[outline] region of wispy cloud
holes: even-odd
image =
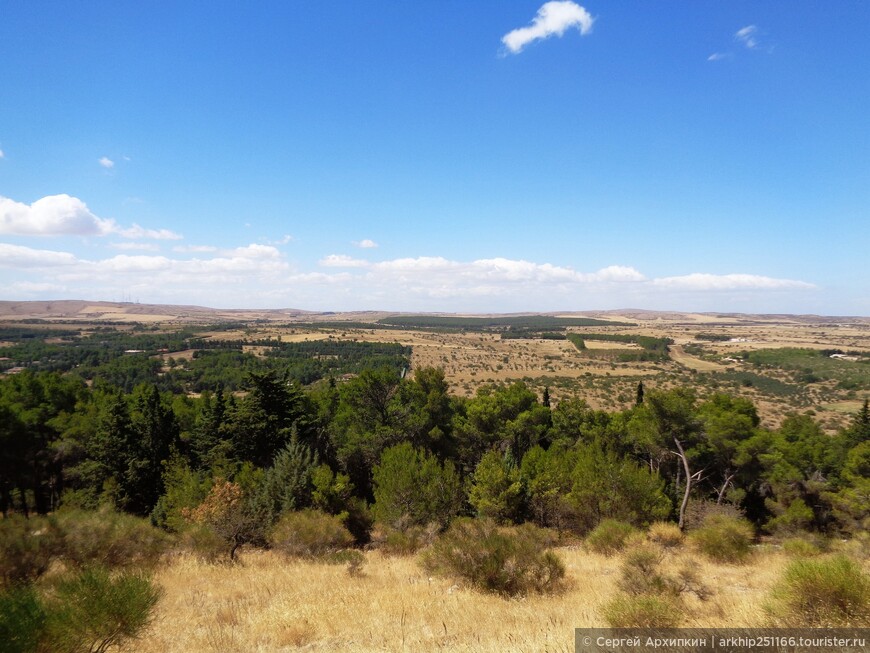
[[[218,251],[217,247],[206,245],[181,245],[172,247],[174,252],[183,253],[209,253]]]
[[[338,255],[332,254],[321,259],[318,263],[320,266],[327,267],[336,267],[355,268],[366,267],[371,264],[367,261],[353,258],[346,255]]]
[[[555,35],[561,37],[569,28],[577,28],[583,36],[590,33],[595,19],[591,15],[585,8],[569,0],[547,2],[540,7],[536,15],[529,26],[515,29],[503,36],[501,40],[508,52],[515,54],[519,53],[529,44],[537,40],[546,39]]]
[[[715,52],[707,57],[707,61],[718,61],[729,58],[733,56],[731,53],[725,52]]]
[[[758,47],[758,28],[754,25],[749,25],[740,29],[735,33],[734,38],[748,49],[754,49]]]
[[[99,159],[98,162],[100,166],[106,169],[111,169],[115,167],[115,162],[107,157],[104,156]]]
[[[694,273],[687,275],[660,278],[653,281],[654,285],[664,287],[697,291],[763,290],[802,289],[811,289],[816,287],[812,284],[795,280],[773,278],[764,276],[745,274],[733,274],[717,275],[701,273]]]
[[[104,236],[113,234],[132,239],[141,238],[177,240],[183,237],[168,229],[147,229],[135,224],[126,228],[119,225],[112,219],[100,218],[90,211],[86,204],[81,200],[66,194],[59,194],[42,198],[28,205],[0,195],[0,235],[37,236]]]
[[[360,241],[355,241],[353,244],[357,247],[365,249],[377,248],[378,244],[374,241],[370,239],[364,239]]]
[[[153,243],[129,242],[117,242],[109,245],[110,248],[126,251],[159,251],[159,246]]]
[[[1,148],[0,151],[0,159],[1,159],[5,158],[5,154],[3,150]]]

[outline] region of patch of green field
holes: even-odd
[[[836,381],[839,388],[849,390],[870,390],[870,357],[856,353],[858,360],[845,360],[830,357],[836,350],[821,350],[798,348],[781,348],[779,349],[765,349],[742,353],[743,359],[761,369],[781,369],[792,373],[796,382],[803,383],[812,383],[822,381]]]

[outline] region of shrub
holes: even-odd
[[[147,576],[133,572],[124,572],[113,578],[106,569],[92,568],[77,573],[73,578],[58,582],[54,598],[49,605],[46,623],[46,634],[49,644],[48,649],[52,651],[76,653],[83,651],[101,653],[141,634],[151,622],[153,609],[162,594]]]
[[[735,519],[740,519],[744,517],[743,512],[736,506],[730,503],[718,503],[708,500],[690,500],[687,506],[684,523],[687,531],[691,531],[701,527],[708,518],[714,517],[729,517]]]
[[[201,562],[212,564],[220,562],[228,554],[227,543],[210,528],[200,524],[193,524],[184,529],[180,534],[179,541],[181,548],[191,553]]]
[[[654,543],[666,548],[671,548],[679,546],[683,541],[683,534],[678,525],[672,522],[654,522],[649,528],[647,535],[649,540]]]
[[[663,551],[656,546],[647,544],[634,547],[627,551],[621,567],[621,575],[618,585],[620,589],[630,595],[653,594],[677,594],[676,585],[659,572],[659,568],[663,558]]]
[[[62,556],[67,563],[80,567],[96,565],[110,568],[123,567],[153,567],[167,548],[168,540],[166,534],[152,526],[147,520],[105,508],[98,511],[65,510],[57,513],[57,521],[63,533]]]
[[[61,535],[54,520],[40,517],[28,518],[18,515],[12,515],[0,520],[0,585],[24,584],[33,581],[46,572],[53,558],[59,550]]]
[[[24,653],[36,650],[43,636],[45,621],[46,617],[44,608],[35,591],[29,587],[12,587],[0,593],[0,649],[5,653]]]
[[[629,524],[611,519],[604,519],[587,537],[585,543],[589,550],[606,555],[611,555],[623,549],[627,540],[636,530]]]
[[[182,515],[188,522],[209,529],[217,540],[224,543],[224,550],[229,556],[230,563],[234,561],[236,552],[242,545],[250,543],[264,543],[264,526],[268,516],[258,509],[256,502],[243,488],[241,484],[217,478],[204,501],[194,509],[182,509]]]
[[[424,567],[432,572],[461,578],[479,589],[507,596],[521,595],[532,592],[545,593],[557,591],[565,574],[564,565],[552,551],[546,550],[552,543],[550,534],[530,524],[509,528],[500,528],[490,520],[464,518],[455,521],[447,531],[434,542],[423,558]]]
[[[673,597],[645,594],[636,596],[630,595],[619,595],[606,604],[603,610],[603,616],[612,628],[675,628],[680,625],[682,614],[682,609],[678,600]]]
[[[801,559],[793,561],[786,569],[780,582],[773,588],[767,610],[775,624],[788,627],[861,627],[870,626],[870,576],[862,570],[859,564],[842,555],[821,559]]]
[[[822,552],[818,545],[814,542],[802,537],[793,537],[787,539],[782,542],[782,549],[789,556],[797,558],[805,558],[817,556]]]
[[[321,560],[329,564],[342,565],[347,565],[347,571],[350,576],[355,577],[360,577],[364,575],[363,568],[365,561],[365,556],[363,552],[355,549],[343,549],[326,554]]]
[[[350,546],[355,539],[343,524],[340,518],[312,509],[286,513],[280,517],[268,536],[269,545],[287,555],[297,557],[320,557]]]
[[[433,543],[441,529],[439,524],[433,522],[425,526],[409,526],[401,528],[395,528],[382,524],[377,524],[371,534],[371,546],[386,555],[411,555]]]
[[[701,527],[689,534],[690,539],[700,552],[716,562],[727,563],[739,563],[745,561],[750,552],[750,546],[753,536],[752,526],[744,520],[722,515],[711,515],[706,519]]]

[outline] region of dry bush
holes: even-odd
[[[665,548],[673,548],[682,544],[684,537],[683,533],[677,524],[670,522],[654,522],[648,529],[647,536],[650,541]]]
[[[684,522],[686,531],[691,531],[703,526],[706,520],[713,517],[726,517],[734,519],[741,519],[745,517],[744,513],[735,505],[728,503],[717,504],[716,502],[708,500],[698,500],[694,499],[689,501],[685,514],[685,518]]]
[[[774,624],[781,626],[822,628],[827,627],[870,627],[870,576],[854,561],[841,554],[830,558],[794,560],[786,569],[780,582],[773,588],[767,610]]]
[[[676,597],[648,594],[640,595],[620,595],[614,598],[604,606],[602,612],[605,619],[612,628],[675,628],[680,625],[684,611],[679,601]]]
[[[411,555],[433,543],[441,530],[440,526],[434,522],[424,526],[407,526],[403,528],[394,528],[382,523],[377,523],[371,533],[371,540],[370,547],[379,551],[385,555]]]
[[[96,565],[110,568],[131,567],[154,567],[167,548],[169,540],[166,534],[150,524],[147,520],[104,508],[98,511],[64,510],[57,513],[57,522],[63,534],[62,558],[67,563],[77,567]]]
[[[340,518],[314,509],[284,513],[269,533],[268,542],[273,548],[291,557],[322,557],[348,547],[354,542],[354,538],[344,525]]]
[[[636,529],[627,523],[611,519],[606,519],[601,521],[597,527],[590,532],[585,541],[587,548],[592,551],[606,555],[612,555],[620,551],[624,548],[629,537],[636,533]]]
[[[514,527],[499,527],[490,520],[464,518],[456,520],[446,532],[433,543],[423,558],[424,567],[431,572],[461,578],[476,588],[506,596],[559,591],[565,573],[565,567],[556,555],[547,549],[552,535],[530,524]]]
[[[751,552],[750,546],[754,535],[752,527],[747,521],[723,515],[714,514],[706,518],[702,526],[693,531],[689,535],[690,541],[698,550],[712,560],[721,563],[744,563]]]

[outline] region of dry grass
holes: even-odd
[[[179,557],[158,572],[156,579],[166,592],[158,608],[156,621],[148,635],[128,649],[134,653],[310,651],[352,650],[357,651],[573,651],[573,628],[607,626],[599,611],[616,592],[621,555],[608,558],[568,547],[557,550],[567,567],[568,588],[558,596],[532,596],[519,600],[507,600],[467,589],[445,579],[428,577],[412,558],[387,558],[369,551],[363,577],[350,577],[344,566],[286,560],[271,552],[250,552],[242,556],[242,564],[230,567],[205,565],[187,557]],[[690,564],[699,569],[701,579],[714,590],[713,597],[703,602],[693,598],[687,601],[685,627],[761,626],[764,597],[780,572],[786,557],[778,553],[767,553],[745,566],[717,566],[692,558],[681,550],[664,561],[666,570]]]

